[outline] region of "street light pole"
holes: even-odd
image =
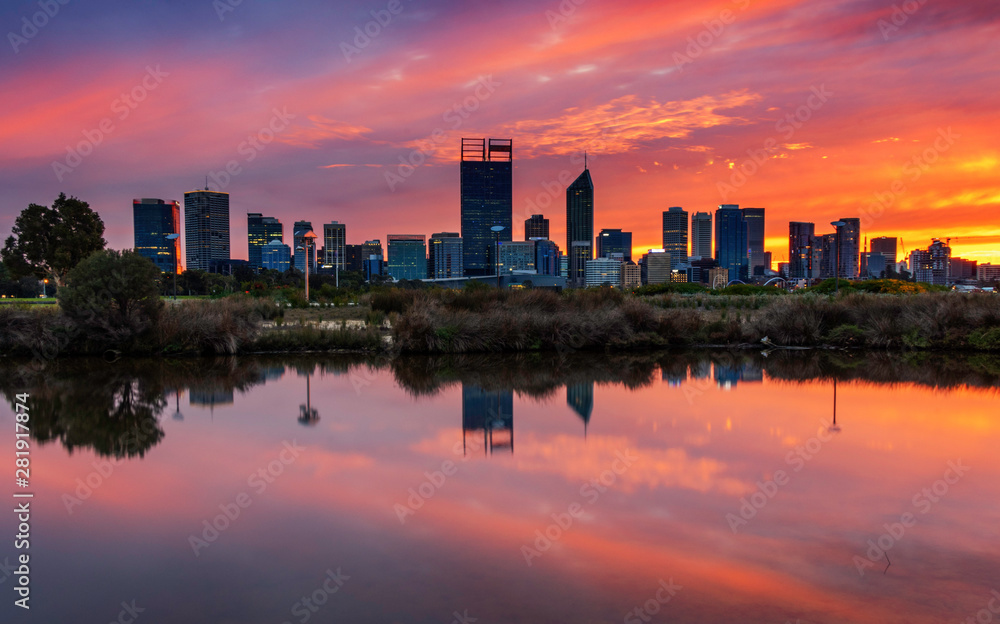
[[[499,252],[500,244],[499,238],[500,234],[505,228],[505,226],[496,225],[491,227],[491,231],[494,231],[496,241],[495,250],[496,255],[495,260],[495,269],[497,280],[497,288],[500,289],[500,273]]]
[[[309,304],[309,276],[310,254],[310,246],[318,236],[311,230],[310,230],[300,236],[304,240],[304,244],[300,247],[296,247],[297,250],[302,250],[304,253],[305,277],[305,296],[307,307]]]

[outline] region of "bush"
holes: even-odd
[[[66,285],[58,291],[58,301],[63,312],[79,327],[89,333],[87,338],[116,346],[131,343],[155,326],[163,306],[158,289],[159,269],[148,259],[133,251],[106,250],[94,253],[81,262],[69,273]]]

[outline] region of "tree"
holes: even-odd
[[[159,295],[158,279],[161,272],[151,260],[133,251],[106,250],[92,254],[69,273],[66,286],[58,290],[58,301],[64,313],[82,328],[91,332],[91,337],[118,343],[126,342],[140,335],[155,324],[163,305]]]
[[[88,203],[61,193],[51,208],[31,203],[18,217],[0,255],[14,277],[34,276],[40,280],[51,274],[59,287],[63,285],[69,272],[83,260],[96,251],[104,249],[106,242],[103,237],[104,224],[99,215],[91,210]]]

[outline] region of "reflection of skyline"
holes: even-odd
[[[513,390],[489,391],[477,386],[462,384],[462,408],[463,452],[467,453],[469,444],[482,433],[484,455],[492,454],[495,449],[509,449],[513,454]]]
[[[233,388],[215,387],[203,387],[197,388],[193,385],[190,390],[189,404],[193,405],[206,406],[213,410],[215,406],[232,405],[235,401]]]
[[[740,381],[747,383],[761,383],[763,380],[763,368],[751,361],[744,361],[744,362],[728,364],[714,363],[714,377],[718,387],[727,390],[735,388]]]
[[[593,408],[594,398],[594,383],[592,382],[567,385],[567,405],[584,421],[584,435],[586,435]]]

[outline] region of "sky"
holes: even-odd
[[[1000,149],[995,141],[1000,131],[1000,15],[995,2],[852,0],[732,0],[708,3],[592,0],[506,1],[377,0],[370,2],[246,0],[35,0],[0,4],[0,88],[0,237],[8,237],[16,215],[30,203],[49,204],[62,192],[84,199],[103,217],[110,248],[133,245],[131,201],[146,197],[176,200],[205,185],[231,193],[232,257],[247,257],[245,213],[258,211],[283,221],[346,222],[348,243],[395,235],[460,230],[458,154],[462,137],[511,138],[514,146],[514,238],[523,237],[523,220],[539,212],[550,219],[552,240],[565,240],[565,187],[582,171],[585,150],[595,186],[595,227],[632,230],[635,253],[661,246],[661,213],[671,206],[712,213],[722,202],[767,209],[766,241],[775,263],[787,259],[788,221],[813,221],[822,234],[839,218],[860,217],[864,237],[899,236],[906,252],[950,236],[953,255],[985,262],[1000,262]]]

